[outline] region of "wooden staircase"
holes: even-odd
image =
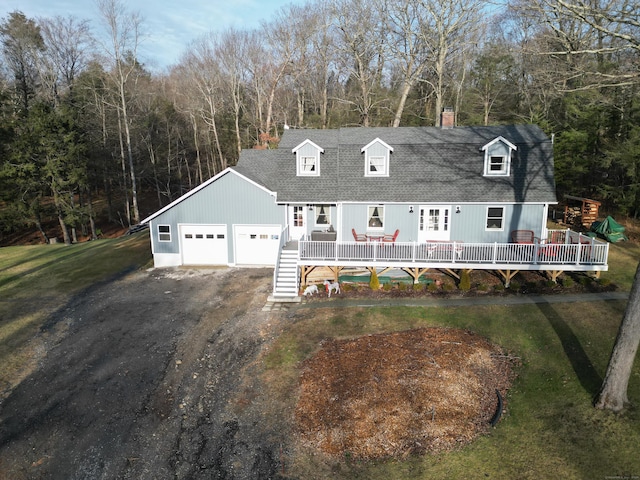
[[[283,301],[286,299],[299,299],[298,293],[299,289],[298,282],[298,267],[297,263],[298,257],[297,242],[291,242],[281,250],[278,264],[274,273],[274,284],[272,298]]]

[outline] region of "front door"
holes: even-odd
[[[419,225],[418,242],[424,242],[429,240],[436,241],[450,241],[450,218],[451,206],[431,206],[423,205],[419,207]]]
[[[305,205],[292,205],[288,207],[289,215],[288,223],[289,225],[289,240],[298,240],[307,233],[306,220],[307,222],[307,210]]]

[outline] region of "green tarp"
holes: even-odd
[[[624,234],[625,227],[616,222],[610,215],[602,221],[597,221],[592,224],[591,230],[603,238],[612,243],[629,240]]]

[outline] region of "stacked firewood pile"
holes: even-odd
[[[567,207],[565,211],[565,216],[564,223],[569,225],[582,226],[582,211],[581,207]]]

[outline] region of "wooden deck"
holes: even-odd
[[[494,270],[502,274],[507,285],[516,272],[523,270],[548,272],[554,282],[560,273],[567,271],[598,272],[608,270],[608,243],[567,230],[557,230],[550,233],[549,238],[554,238],[554,243],[538,242],[529,244],[499,243],[429,242],[424,243],[408,242],[385,243],[379,242],[329,242],[301,240],[298,244],[299,257],[298,264],[301,268],[301,283],[305,284],[305,274],[318,266],[335,267],[337,272],[340,268],[352,267],[379,268],[397,268],[405,270],[417,281],[418,277],[430,269],[446,270],[457,276],[456,271],[465,270]]]

